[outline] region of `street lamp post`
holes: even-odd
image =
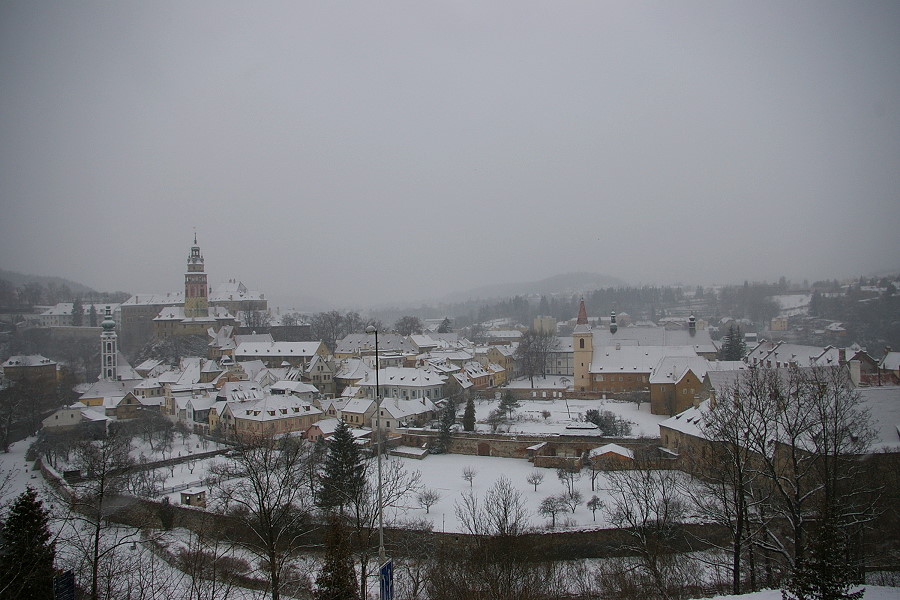
[[[378,329],[370,324],[366,329],[367,334],[374,334],[375,338],[375,363],[376,391],[375,395],[376,399],[376,436],[378,485],[377,489],[378,507],[379,549],[379,566],[383,565],[385,561],[385,556],[383,530],[383,510],[382,487],[382,461],[381,457],[382,453],[381,442],[381,400],[379,376],[380,364],[379,358],[378,335]]]

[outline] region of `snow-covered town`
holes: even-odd
[[[210,0],[134,2],[6,0],[0,3],[0,585],[0,600],[842,600],[900,598],[900,38],[900,2],[647,0],[344,2]]]
[[[723,318],[715,324],[696,314],[711,300],[695,301],[686,318],[636,319],[623,310],[593,316],[583,296],[568,322],[540,314],[527,324],[503,317],[455,329],[449,317],[424,319],[406,314],[389,327],[374,319],[344,318],[345,336],[309,341],[275,339],[290,334],[315,337],[327,315],[290,315],[287,326],[277,326],[263,295],[235,281],[210,287],[197,236],[189,248],[183,293],[140,294],[100,308],[96,325],[76,317],[76,304],[59,304],[16,326],[15,337],[86,338],[98,373],[78,384],[77,365],[36,354],[8,356],[3,363],[4,504],[13,508],[24,497],[41,504],[59,568],[92,598],[145,588],[138,597],[305,597],[327,587],[341,559],[359,596],[372,597],[384,576],[377,566],[389,561],[397,598],[433,595],[445,563],[469,569],[466,558],[444,556],[449,551],[486,552],[485,540],[502,540],[542,567],[520,573],[516,587],[554,573],[556,595],[588,598],[650,585],[703,594],[778,586],[798,559],[797,531],[783,527],[794,511],[813,514],[826,491],[812,465],[831,457],[841,495],[850,481],[871,518],[861,519],[867,542],[831,541],[834,551],[858,553],[858,572],[849,583],[893,584],[893,494],[886,490],[900,454],[900,365],[895,351],[874,356],[858,344],[817,346],[768,337],[808,322],[812,294],[772,297],[778,312],[762,335],[752,320]],[[796,408],[773,410],[772,395],[784,395]],[[224,304],[225,288],[235,291],[245,305]],[[793,523],[814,540],[818,527]],[[126,352],[122,339],[140,350]]]

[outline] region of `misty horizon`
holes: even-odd
[[[0,266],[13,271],[74,279],[101,291],[160,292],[178,290],[195,230],[211,285],[236,278],[283,308],[303,298],[337,308],[420,303],[496,283],[534,282],[562,273],[589,272],[618,278],[631,285],[715,285],[748,281],[817,280],[896,272],[900,229],[900,6],[895,3],[740,4],[575,2],[561,7],[529,2],[427,4],[185,3],[115,4],[87,1],[75,4],[5,3],[0,10],[0,153]]]

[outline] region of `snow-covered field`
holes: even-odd
[[[564,492],[565,488],[553,469],[535,469],[531,463],[523,459],[469,456],[470,455],[443,454],[427,456],[424,460],[401,459],[408,470],[420,470],[423,488],[436,490],[440,495],[440,500],[427,511],[417,503],[415,496],[409,498],[406,506],[402,511],[392,510],[385,513],[388,520],[398,522],[424,519],[432,523],[434,531],[459,532],[463,530],[455,511],[456,503],[466,494],[471,493],[481,500],[500,477],[506,477],[521,494],[531,516],[530,520],[531,526],[542,527],[550,522],[538,514],[539,503],[546,497]],[[590,473],[585,471],[575,485],[582,495],[582,502],[574,514],[570,511],[557,515],[557,530],[600,528],[609,527],[608,510],[597,510],[595,522],[593,513],[585,505],[595,494],[609,506],[609,496],[607,480],[603,473],[599,473],[595,481],[596,491],[591,491]],[[536,489],[525,480],[534,470],[544,475],[544,480]],[[471,485],[463,477],[463,471],[467,466],[477,471]],[[564,527],[560,526],[564,520],[571,521]]]
[[[587,410],[592,409],[611,412],[632,424],[632,437],[659,437],[658,424],[668,417],[650,414],[650,402],[643,402],[638,409],[636,403],[606,399],[595,400],[589,399],[536,398],[521,401],[521,406],[516,409],[508,430],[513,433],[550,434],[564,432],[567,424],[584,422]],[[499,407],[499,400],[493,400],[476,402],[476,420],[480,422],[486,420],[491,411]],[[478,423],[478,431],[490,431],[489,426],[483,423]],[[508,426],[504,425],[501,430],[506,431]],[[513,382],[510,387],[514,387],[518,382]],[[544,412],[549,412],[548,416],[544,418]],[[535,385],[540,384],[536,377]]]

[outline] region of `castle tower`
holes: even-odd
[[[613,309],[613,311],[611,311],[611,317],[609,329],[611,334],[615,334],[617,332],[618,326],[616,322],[616,313]]]
[[[187,261],[187,271],[185,275],[185,295],[184,310],[185,318],[208,317],[208,293],[207,276],[204,270],[204,260],[197,242],[196,232],[193,245]]]
[[[115,381],[118,379],[117,366],[117,358],[118,354],[117,341],[117,335],[115,331],[115,322],[111,313],[111,309],[108,305],[105,310],[105,317],[101,324],[101,368],[100,379],[107,381]]]
[[[696,319],[693,313],[691,313],[688,324],[689,334],[692,337],[696,335]]]
[[[575,391],[580,392],[591,391],[590,369],[593,353],[593,333],[589,327],[584,299],[580,303],[578,316],[573,333],[574,385]]]

